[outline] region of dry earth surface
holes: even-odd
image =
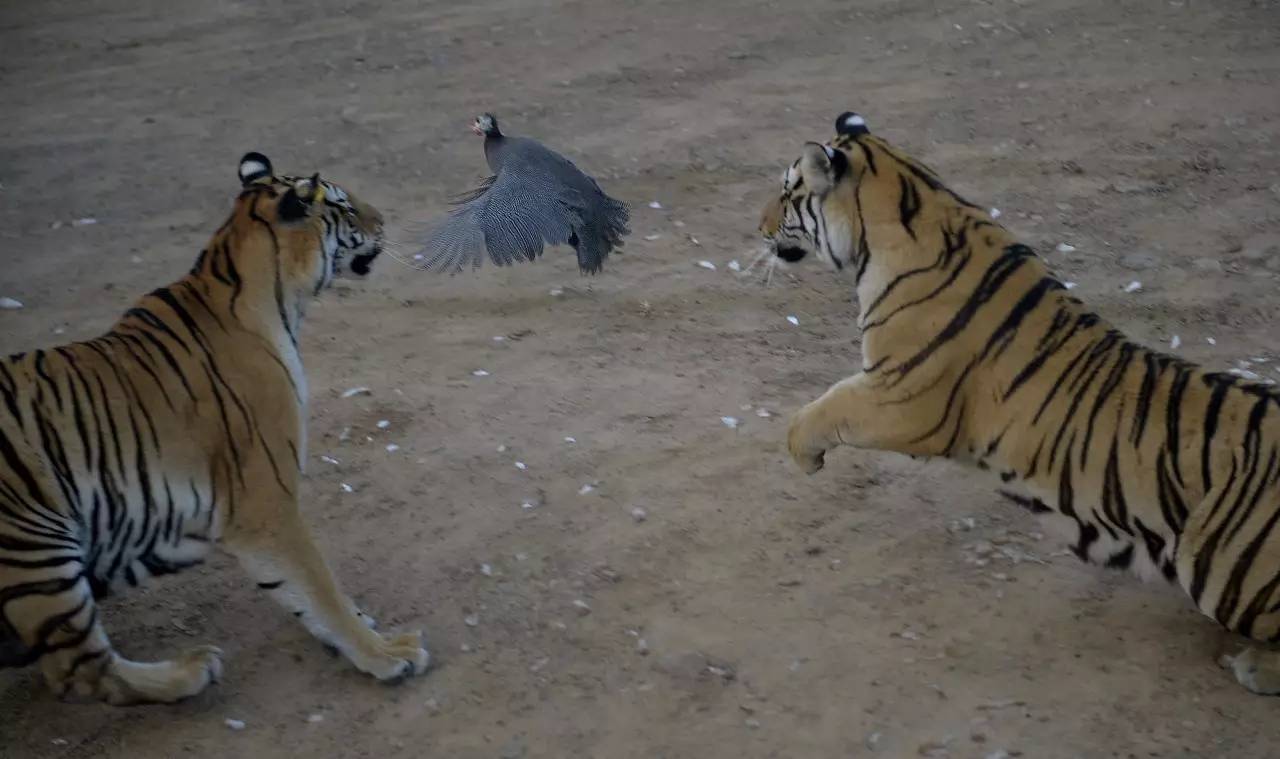
[[[940,463],[840,450],[813,479],[796,472],[782,451],[786,415],[858,364],[850,284],[814,264],[776,275],[769,288],[727,270],[754,250],[756,212],[804,140],[828,138],[834,115],[848,108],[935,167],[965,195],[989,203],[1102,313],[1152,345],[1179,337],[1187,357],[1277,377],[1280,262],[1280,8],[1273,2],[815,0],[363,2],[9,1],[0,8],[0,293],[27,306],[0,312],[0,353],[98,334],[137,295],[180,275],[230,207],[238,155],[259,148],[290,172],[320,170],[382,207],[399,236],[482,175],[481,145],[466,129],[473,113],[494,109],[511,132],[540,136],[573,157],[634,208],[634,237],[600,277],[580,278],[567,250],[522,268],[437,279],[385,259],[369,280],[325,294],[310,312],[304,344],[314,402],[305,510],[348,590],[388,628],[424,628],[436,662],[428,676],[385,688],[331,657],[222,558],[108,604],[109,631],[123,652],[146,659],[210,641],[227,651],[225,681],[179,706],[122,709],[54,701],[32,669],[0,672],[0,755],[7,757],[733,757],[1266,757],[1280,755],[1280,702],[1247,695],[1213,660],[1227,641],[1175,591],[1076,563],[1025,514],[998,501],[989,476]],[[342,390],[363,385],[373,394],[344,400]]]

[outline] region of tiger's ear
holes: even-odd
[[[804,183],[814,194],[824,194],[833,189],[847,165],[847,161],[842,152],[825,145],[814,142],[807,142],[801,157],[799,168]]]
[[[310,178],[297,181],[282,197],[277,207],[277,214],[280,219],[287,221],[294,221],[307,217],[314,202],[324,199],[325,193],[317,172]]]
[[[242,157],[239,164],[238,174],[243,187],[247,187],[253,184],[261,183],[273,177],[274,173],[270,160],[263,154],[256,152],[249,152]]]
[[[853,112],[849,111],[841,114],[836,120],[836,131],[838,135],[855,136],[861,134],[868,134],[869,130],[863,117]]]

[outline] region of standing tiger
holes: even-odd
[[[869,132],[862,117],[846,112],[836,120],[837,137],[828,144],[809,143],[785,173],[781,194],[765,207],[760,227],[779,258],[793,262],[811,253],[854,275],[862,337],[862,371],[836,384],[793,416],[788,433],[788,452],[807,474],[823,468],[825,452],[838,445],[954,459],[998,472],[1014,500],[1069,527],[1075,553],[1085,560],[1162,576],[1182,587],[1200,610],[1230,630],[1267,645],[1280,639],[1280,394],[1264,384],[1247,382],[1135,344],[1075,299],[1032,252],[983,210],[948,189],[932,171]],[[1238,682],[1255,693],[1280,694],[1280,654],[1259,646],[1229,660]]]
[[[201,561],[216,540],[238,559],[258,585],[299,618],[314,635],[347,656],[361,670],[385,681],[424,671],[429,659],[417,633],[384,639],[340,589],[303,523],[298,496],[306,446],[306,385],[297,342],[305,305],[345,267],[362,275],[381,250],[381,214],[330,182],[275,176],[268,158],[251,152],[238,165],[242,188],[231,212],[185,277],[144,297],[105,334],[93,340],[12,356],[0,363],[0,668],[39,662],[50,688],[60,696],[72,693],[116,704],[175,701],[198,693],[221,675],[220,651],[203,645],[165,662],[130,662],[112,649],[94,601],[122,582],[133,585],[150,575],[173,572]]]

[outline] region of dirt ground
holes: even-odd
[[[383,687],[330,656],[223,558],[109,603],[106,616],[117,647],[151,659],[206,641],[227,651],[225,681],[182,705],[125,709],[55,702],[32,669],[0,672],[0,755],[7,757],[664,757],[1268,757],[1280,755],[1280,702],[1247,695],[1213,660],[1228,642],[1174,590],[1082,565],[1040,534],[1033,519],[996,499],[989,476],[941,463],[841,450],[811,479],[792,468],[782,449],[786,415],[858,364],[850,283],[813,264],[777,275],[768,288],[727,269],[751,257],[757,211],[804,140],[828,138],[836,113],[856,108],[875,130],[918,154],[967,196],[990,204],[1104,315],[1154,345],[1179,338],[1186,357],[1276,377],[1280,317],[1280,6],[1273,2],[815,0],[363,2],[44,1],[0,6],[0,293],[27,306],[0,312],[0,354],[98,333],[139,294],[182,274],[229,208],[238,156],[258,148],[290,172],[322,171],[384,209],[398,238],[483,174],[482,146],[466,129],[474,113],[493,109],[510,132],[539,136],[570,155],[634,208],[634,236],[601,276],[582,279],[566,249],[526,267],[438,279],[385,259],[370,279],[323,295],[304,328],[313,402],[306,512],[346,587],[387,629],[423,628],[434,656],[432,672],[397,687]]]

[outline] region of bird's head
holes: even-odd
[[[485,113],[475,118],[472,127],[472,131],[478,135],[488,137],[498,137],[502,136],[499,130],[497,118],[492,113]]]

